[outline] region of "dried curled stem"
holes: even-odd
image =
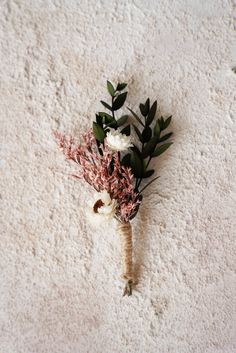
[[[130,222],[119,222],[117,227],[117,231],[120,236],[121,240],[122,251],[123,265],[123,272],[122,276],[123,278],[126,282],[123,294],[123,296],[128,295],[128,296],[132,295],[132,287],[134,283],[133,273],[132,256],[132,230]]]

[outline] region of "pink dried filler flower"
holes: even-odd
[[[148,169],[151,159],[160,155],[170,146],[171,142],[163,142],[171,137],[172,132],[161,136],[162,131],[168,127],[171,121],[171,117],[157,119],[153,125],[157,107],[156,100],[150,107],[150,99],[146,100],[145,104],[140,104],[141,118],[129,108],[132,115],[141,126],[142,130],[132,122],[132,125],[140,143],[140,147],[131,141],[131,124],[127,122],[129,118],[127,114],[117,119],[114,114],[124,105],[127,96],[127,92],[120,93],[126,88],[126,83],[119,83],[116,88],[107,80],[107,87],[112,99],[112,105],[100,101],[110,112],[100,112],[96,114],[96,119],[93,123],[93,128],[82,135],[82,140],[78,145],[73,138],[57,132],[54,133],[59,145],[67,159],[74,162],[78,165],[78,174],[73,174],[75,178],[83,179],[97,191],[97,198],[93,206],[93,214],[106,219],[113,217],[118,221],[117,230],[121,238],[123,259],[123,278],[125,282],[124,295],[131,295],[134,282],[132,259],[132,230],[130,222],[136,215],[143,197],[142,193],[157,177],[148,182],[140,191],[140,184],[147,178],[151,177],[154,173],[154,169]]]

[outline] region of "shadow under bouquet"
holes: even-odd
[[[73,174],[75,178],[83,179],[95,189],[97,196],[92,208],[93,215],[105,221],[113,217],[117,220],[117,231],[121,240],[123,264],[123,272],[122,277],[125,282],[124,295],[131,295],[133,286],[136,282],[133,272],[132,255],[132,229],[130,221],[136,216],[143,198],[143,191],[159,177],[150,178],[154,175],[155,170],[149,168],[150,163],[153,158],[159,156],[171,146],[172,142],[167,142],[173,133],[162,133],[171,124],[171,116],[165,119],[162,116],[156,119],[157,101],[151,104],[149,97],[144,104],[139,105],[140,113],[136,113],[128,107],[129,115],[117,116],[117,111],[124,106],[127,96],[127,92],[123,92],[128,84],[119,82],[115,88],[111,82],[107,80],[107,90],[111,97],[111,103],[101,102],[108,112],[98,112],[91,128],[83,134],[79,144],[70,136],[55,132],[55,136],[60,147],[68,160],[72,161],[78,165],[78,174]],[[132,138],[131,132],[135,133]]]

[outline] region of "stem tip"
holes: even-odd
[[[128,295],[128,296],[132,295],[132,287],[133,281],[131,280],[127,280],[126,284],[124,289],[123,296]]]

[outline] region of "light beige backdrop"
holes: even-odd
[[[225,353],[236,353],[236,332],[235,195],[235,99],[236,75],[231,68],[236,64],[235,29],[233,2],[225,0],[179,0],[79,1],[1,0],[0,45],[1,193],[0,274],[0,353]],[[120,243],[115,231],[115,224],[104,225],[97,229],[89,223],[84,213],[93,192],[86,185],[68,177],[68,173],[75,170],[65,162],[52,137],[52,130],[57,129],[78,135],[90,126],[96,112],[102,108],[98,100],[107,98],[106,79],[129,82],[128,106],[137,110],[138,103],[148,97],[158,100],[159,114],[174,115],[173,128],[176,141],[170,151],[154,162],[161,177],[145,194],[145,200],[133,225],[134,235],[135,267],[140,281],[133,296],[122,298]]]

